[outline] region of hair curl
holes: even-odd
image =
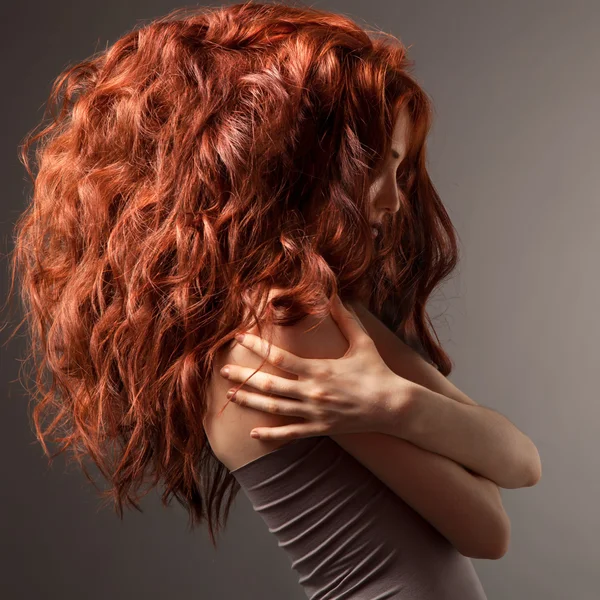
[[[121,519],[124,503],[139,510],[140,489],[151,475],[151,485],[164,484],[163,504],[173,496],[188,510],[192,527],[206,519],[212,544],[240,486],[212,453],[202,425],[206,409],[205,391],[216,353],[254,323],[294,324],[308,314],[327,315],[332,294],[362,299],[388,327],[447,375],[453,364],[431,332],[425,303],[436,286],[453,271],[458,261],[457,236],[427,172],[425,146],[433,112],[428,97],[412,77],[405,47],[394,37],[361,28],[349,18],[313,8],[246,2],[228,6],[178,9],[121,37],[112,46],[65,70],[55,79],[42,122],[25,137],[19,156],[34,184],[31,203],[17,221],[10,293],[17,274],[27,323],[36,370],[33,418],[36,435],[50,459],[68,449],[93,484],[83,460],[88,455],[113,487],[102,494],[113,498]],[[402,180],[402,208],[385,224],[384,236],[375,250],[368,220],[367,190],[388,152],[396,114],[406,106],[411,122],[408,177]],[[274,285],[286,290],[257,314],[253,307]],[[37,175],[32,173],[28,153],[36,142]],[[48,441],[60,444],[55,455],[48,454]]]

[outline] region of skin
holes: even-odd
[[[360,432],[336,434],[329,436],[374,474],[449,540],[462,554],[475,558],[499,558],[507,551],[510,530],[509,521],[503,508],[498,488],[493,482],[473,474],[451,459],[425,450],[407,441],[381,432]],[[223,463],[240,466],[278,446],[290,439],[260,439],[256,447],[251,445],[249,433],[256,426],[261,431],[276,431],[288,428],[303,429],[327,422],[330,412],[310,414],[307,420],[293,416],[300,413],[276,410],[283,403],[294,404],[294,410],[313,407],[312,394],[302,404],[269,397],[270,392],[287,397],[286,389],[297,384],[297,376],[273,354],[272,358],[280,367],[268,362],[249,381],[249,386],[235,402],[240,409],[253,408],[245,411],[232,411],[232,420],[214,436],[218,447],[211,443],[215,451],[221,450]],[[321,358],[336,359],[349,356],[349,341],[329,315],[325,320],[307,317],[306,322],[287,327],[274,328],[273,343],[275,347],[311,361],[317,367]],[[232,349],[230,353],[238,352],[236,358],[223,360],[232,368],[229,383],[245,381],[260,364],[261,357],[252,350],[242,357],[242,351],[247,350],[245,341]],[[377,384],[357,384],[361,397],[355,397],[356,403],[346,399],[332,404],[334,416],[342,416],[341,422],[352,421],[354,413],[370,406],[369,395],[382,387]],[[375,377],[386,381],[383,365],[378,370],[376,361],[364,370],[353,366],[363,362],[356,346],[354,362],[336,361],[336,368],[348,371],[348,376],[362,380]],[[299,397],[304,400],[303,393],[312,388],[317,389],[309,376],[299,389]],[[217,399],[226,393],[228,387],[218,382]],[[377,352],[394,351],[382,339]],[[275,388],[274,384],[281,377],[286,387]],[[369,336],[379,337],[365,324]],[[267,387],[256,386],[262,381],[272,383]],[[256,331],[246,331],[247,337],[256,336]],[[328,391],[338,398],[335,386]]]
[[[260,431],[262,439],[285,439],[325,434],[331,436],[355,432],[375,431],[410,441],[421,448],[450,458],[471,471],[477,472],[505,488],[516,488],[534,485],[539,480],[541,469],[539,454],[532,441],[499,412],[478,405],[469,398],[467,402],[454,400],[453,389],[459,390],[433,367],[402,344],[376,317],[360,307],[361,319],[353,309],[344,308],[337,296],[330,312],[351,347],[343,358],[320,365],[285,352],[279,347],[271,357],[262,339],[250,334],[241,343],[281,368],[303,378],[302,385],[261,373],[256,379],[248,368],[230,367],[229,380],[241,383],[248,377],[251,386],[276,395],[276,399],[265,397],[259,399],[242,391],[238,393],[236,402],[255,408],[306,419],[307,423]],[[299,398],[303,402],[287,401],[284,397]]]

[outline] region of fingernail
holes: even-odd
[[[259,436],[259,433],[255,431],[251,431],[251,437],[256,438],[260,437]]]
[[[245,334],[237,334],[235,337],[236,341],[241,342],[239,343],[243,342],[245,336],[243,335]]]
[[[234,392],[234,390],[230,390],[226,393],[226,397],[229,398],[231,398],[233,396]]]
[[[220,370],[220,374],[225,377],[228,377],[229,373],[229,367],[225,366]]]

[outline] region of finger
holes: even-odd
[[[338,295],[335,293],[331,311],[332,316],[349,342],[359,343],[367,339],[371,339],[355,312],[351,307],[347,308],[341,301]]]
[[[307,400],[310,398],[298,387],[301,383],[297,380],[289,379],[269,373],[262,372],[255,369],[233,364],[227,364],[222,368],[227,368],[229,372],[226,376],[221,370],[221,375],[228,380],[234,382],[240,382],[251,387],[267,393],[273,393],[283,397],[295,398],[299,400]]]
[[[305,438],[324,435],[314,428],[312,428],[305,426],[292,425],[288,426],[252,429],[251,436],[264,440],[291,440],[301,438]]]
[[[261,357],[266,358],[269,363],[281,369],[298,375],[309,376],[311,371],[311,366],[312,360],[300,357],[273,344],[272,344],[269,352],[268,342],[262,338],[253,334],[245,333],[243,339],[239,343]]]
[[[277,397],[271,397],[255,392],[240,389],[231,396],[230,400],[241,406],[244,406],[272,414],[299,417],[309,419],[313,416],[309,407],[300,402],[287,400]]]

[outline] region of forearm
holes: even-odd
[[[533,442],[500,413],[486,407],[461,403],[411,381],[412,388],[408,402],[390,402],[392,413],[386,433],[400,437],[422,448],[449,458],[505,488],[518,488],[534,485],[539,477],[539,455]],[[405,391],[406,380],[401,382]]]
[[[470,473],[463,467],[451,459],[423,449],[405,440],[378,432],[361,432],[332,435],[332,439],[383,482],[400,498],[434,527],[461,553],[472,558],[498,558],[505,553],[510,537],[510,522],[502,504],[501,494],[496,484],[483,477]]]

